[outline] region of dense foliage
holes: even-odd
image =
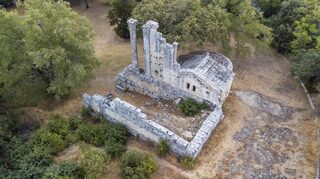
[[[134,18],[138,19],[140,23],[144,23],[148,20],[154,20],[159,22],[160,30],[166,37],[170,41],[176,41],[183,43],[195,42],[199,44],[209,43],[220,44],[226,49],[230,49],[232,39],[237,43],[234,46],[238,54],[244,53],[244,49],[247,51],[245,43],[249,39],[267,40],[269,36],[269,29],[261,23],[260,24],[259,19],[261,16],[251,4],[251,0],[233,0],[219,1],[209,0],[205,1],[195,0],[145,0],[137,6],[132,13]]]
[[[204,103],[199,103],[195,101],[192,99],[186,99],[188,100],[184,100],[179,103],[179,109],[185,114],[189,116],[193,116],[197,114],[203,109],[207,109],[208,107],[208,105]]]
[[[80,16],[70,8],[68,4],[61,0],[56,1],[46,0],[26,0],[24,3],[24,17],[20,16],[17,11],[10,11],[0,10],[0,23],[3,24],[0,29],[0,97],[5,101],[19,97],[32,96],[28,98],[36,98],[37,94],[41,93],[45,93],[58,99],[66,97],[74,90],[82,84],[89,77],[90,73],[96,64],[93,47],[91,41],[93,34],[91,27],[86,18]]]
[[[131,16],[132,10],[134,9],[135,5],[135,0],[115,0],[111,2],[112,6],[112,9],[108,12],[108,16],[110,25],[114,25],[116,26],[114,30],[115,30],[116,34],[123,38],[130,38],[129,30],[128,28],[127,21]]]
[[[111,157],[101,150],[92,148],[90,147],[85,147],[83,154],[83,158],[81,161],[81,165],[84,169],[85,171],[85,178],[90,179],[92,179],[101,178],[101,177],[106,171],[106,164],[111,161]]]
[[[318,79],[318,75],[320,71],[319,63],[320,43],[320,26],[319,22],[320,16],[320,8],[317,0],[273,0],[269,1],[265,0],[256,0],[255,6],[263,12],[265,18],[264,23],[273,29],[273,36],[271,45],[280,53],[291,53],[293,56],[293,64],[291,69],[293,76],[297,76],[309,87],[316,85],[320,85],[313,79]],[[309,89],[311,91],[315,91],[310,88]]]
[[[109,122],[105,121],[104,120],[101,124],[89,125],[79,125],[79,127],[77,130],[77,132],[81,140],[94,145],[100,146],[111,143],[116,143],[124,145],[127,142],[128,138],[128,134],[129,134],[127,130],[123,125],[117,124],[113,124]]]
[[[96,117],[90,116],[81,119],[77,116],[73,116],[68,119],[63,118],[57,115],[50,118],[47,124],[43,125],[32,133],[28,133],[29,137],[21,133],[26,131],[20,127],[19,115],[14,113],[9,113],[0,116],[0,178],[4,178],[8,177],[15,178],[88,178],[98,178],[105,173],[107,164],[111,159],[111,157],[120,157],[126,150],[125,146],[128,139],[128,134],[127,130],[124,126],[96,119]],[[81,159],[80,164],[71,162],[54,163],[54,155],[63,150],[69,145],[78,141],[82,134],[78,132],[83,128],[91,129],[92,126],[95,132],[89,143],[96,141],[95,145],[101,146],[105,145],[106,151],[87,144],[83,144],[82,154],[83,158]],[[95,123],[91,124],[93,120]],[[24,126],[26,124],[20,124]],[[89,121],[84,121],[84,119]]]
[[[55,164],[54,164],[47,168],[43,178],[49,179],[60,178],[79,179],[84,179],[85,177],[85,171],[78,163],[72,162],[63,162],[65,163]]]
[[[123,179],[129,179],[146,178],[150,178],[153,173],[155,173],[157,166],[155,161],[151,155],[149,154],[140,153],[140,152],[132,150],[133,151],[128,151],[121,157],[119,165],[120,169],[120,174]]]

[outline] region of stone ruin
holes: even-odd
[[[91,96],[87,94],[83,94],[84,106],[93,110],[94,113],[102,115],[106,119],[116,123],[121,123],[125,125],[133,135],[145,140],[157,143],[162,139],[167,141],[170,146],[171,151],[178,156],[189,156],[196,158],[214,129],[223,118],[222,105],[229,93],[234,76],[232,63],[228,58],[220,54],[212,52],[196,52],[178,57],[177,52],[178,43],[169,44],[157,30],[159,26],[157,22],[149,21],[142,27],[143,31],[144,53],[144,68],[140,68],[138,60],[137,40],[136,30],[137,20],[129,19],[128,24],[130,32],[130,37],[132,53],[132,63],[118,74],[116,88],[121,91],[134,91],[161,100],[193,99],[199,102],[205,102],[210,105],[213,110],[207,118],[202,123],[198,131],[191,141],[187,141],[175,133],[150,119],[142,110],[118,98],[113,99],[108,96],[95,95]]]

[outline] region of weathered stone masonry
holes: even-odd
[[[134,136],[137,136],[142,139],[156,143],[161,139],[167,140],[170,146],[171,151],[175,154],[179,156],[190,156],[194,158],[196,157],[202,149],[205,143],[210,136],[213,130],[223,117],[222,110],[219,108],[215,108],[213,111],[202,124],[202,125],[194,137],[190,142],[185,140],[168,129],[149,119],[146,114],[142,113],[140,109],[128,103],[117,98],[113,100],[109,100],[109,99],[100,95],[96,95],[90,96],[87,94],[83,94],[84,107],[92,109],[95,113],[99,114],[108,120],[112,122],[124,124]]]
[[[128,24],[130,32],[130,36],[132,55],[132,60],[131,64],[118,74],[116,88],[122,91],[129,90],[160,99],[175,100],[178,98],[191,98],[201,102],[204,101],[211,105],[213,110],[207,118],[202,123],[200,128],[191,141],[187,141],[168,129],[149,119],[139,108],[117,98],[113,100],[99,95],[90,96],[85,93],[83,97],[85,107],[90,108],[96,113],[113,122],[124,124],[132,134],[142,139],[156,143],[161,139],[168,140],[172,152],[179,156],[190,156],[194,158],[199,154],[207,140],[216,126],[224,117],[221,107],[229,92],[234,76],[232,63],[228,58],[220,54],[212,52],[199,52],[181,56],[178,59],[177,54],[178,42],[171,44],[167,43],[165,38],[163,38],[161,33],[157,32],[158,24],[153,21],[149,21],[142,27],[143,31],[144,51],[144,69],[139,68],[137,47],[136,30],[137,21],[133,19],[129,19]]]

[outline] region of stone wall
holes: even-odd
[[[203,123],[199,130],[194,137],[191,142],[187,141],[168,129],[151,120],[138,108],[118,98],[111,100],[109,98],[98,95],[89,96],[87,93],[83,95],[84,106],[93,110],[93,112],[99,115],[112,122],[121,123],[127,127],[131,134],[140,138],[144,140],[150,141],[154,143],[158,143],[162,139],[167,140],[170,146],[171,151],[175,154],[179,156],[190,156],[196,158],[202,149],[204,145],[214,129],[223,117],[222,110],[219,108],[215,108],[214,110]]]
[[[126,90],[133,91],[137,92],[141,94],[147,95],[154,98],[170,100],[174,100],[178,98],[182,98],[186,99],[191,98],[199,102],[205,101],[211,105],[215,105],[220,103],[215,103],[212,101],[208,101],[204,98],[201,98],[198,96],[185,90],[183,90],[166,82],[159,80],[157,80],[150,76],[144,73],[140,73],[138,69],[135,68],[131,65],[127,66],[122,72],[118,74],[116,87],[122,91]]]

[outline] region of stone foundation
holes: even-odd
[[[168,141],[171,150],[175,155],[180,156],[190,156],[196,158],[202,149],[214,129],[221,120],[223,118],[223,114],[221,108],[215,107],[211,114],[207,118],[202,124],[200,128],[192,140],[189,142],[184,139],[168,129],[149,119],[147,115],[143,113],[140,109],[128,103],[117,98],[113,100],[109,98],[100,95],[96,95],[90,96],[88,94],[84,94],[83,97],[84,105],[85,107],[93,110],[93,112],[112,122],[120,123],[126,126],[132,135],[136,136],[144,140],[153,142],[154,143],[158,143],[162,139]]]

